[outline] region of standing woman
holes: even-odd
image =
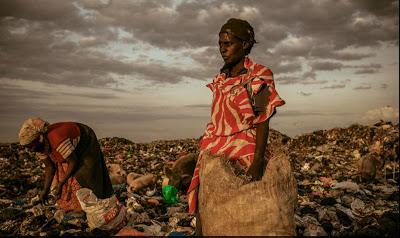
[[[251,50],[255,41],[253,28],[247,21],[231,18],[223,25],[219,33],[219,47],[220,53],[225,63],[220,72],[207,87],[211,89],[213,96],[210,121],[207,125],[201,141],[201,149],[195,171],[188,191],[189,213],[192,214],[196,212],[198,206],[197,201],[200,182],[199,175],[199,164],[205,152],[215,155],[226,156],[244,172],[254,180],[259,180],[263,175],[268,157],[267,146],[269,127],[269,120],[275,112],[275,108],[285,103],[278,95],[274,84],[272,71],[264,66],[256,63],[247,57]],[[196,226],[196,234],[201,235],[201,220],[197,211]]]
[[[47,199],[51,186],[55,186],[55,194],[57,198],[57,207],[65,211],[80,211],[82,209],[76,195],[76,191],[82,188],[90,188],[96,196],[102,199],[112,197],[113,191],[110,179],[102,153],[94,131],[89,127],[83,124],[72,122],[63,122],[51,124],[39,118],[29,118],[23,124],[19,133],[19,140],[21,145],[36,153],[37,157],[45,162],[45,170],[44,187],[40,194],[40,199],[42,202]]]

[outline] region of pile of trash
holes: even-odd
[[[399,126],[381,122],[371,126],[353,125],[347,128],[336,128],[329,130],[322,130],[292,138],[271,129],[269,139],[270,147],[279,146],[287,149],[298,185],[298,203],[295,216],[298,236],[317,235],[330,235],[334,236],[351,235],[372,235],[393,236],[399,234]],[[126,224],[122,230],[107,231],[99,229],[91,229],[88,223],[88,218],[85,213],[64,213],[56,209],[53,199],[46,204],[35,204],[43,182],[44,165],[16,143],[6,143],[0,144],[0,229],[0,235],[33,235],[37,236],[56,235],[133,235],[160,236],[177,235],[194,235],[197,219],[187,213],[188,207],[184,189],[180,189],[175,199],[167,200],[163,194],[166,183],[166,167],[171,168],[175,161],[195,155],[199,152],[199,139],[156,141],[149,143],[135,143],[125,139],[115,137],[99,139],[101,145],[117,199],[126,209]],[[360,175],[360,169],[371,175],[368,179]]]
[[[126,207],[126,226],[119,235],[132,235],[163,236],[177,234],[193,235],[195,228],[195,218],[187,213],[188,206],[184,191],[179,192],[174,203],[167,203],[162,193],[162,184],[165,179],[164,168],[179,158],[189,154],[198,153],[199,139],[194,139],[163,141],[156,141],[149,143],[134,143],[126,139],[114,137],[99,139],[116,196],[119,202]],[[64,213],[54,207],[54,198],[50,197],[48,204],[36,204],[37,198],[43,183],[44,165],[34,157],[34,153],[29,153],[16,143],[0,144],[0,171],[4,174],[0,178],[0,235],[27,235],[31,236],[64,235],[108,235],[115,234],[115,231],[107,231],[99,229],[91,229],[85,213]]]
[[[353,125],[347,128],[336,128],[329,130],[322,130],[300,136],[290,140],[288,148],[290,158],[298,184],[298,207],[296,211],[297,235],[312,236],[316,235],[321,236],[330,235],[334,236],[353,235],[374,235],[379,236],[399,234],[399,126],[381,122],[371,126]],[[365,181],[360,173],[362,163],[369,163],[371,156],[376,163],[371,164],[376,171],[372,179]]]

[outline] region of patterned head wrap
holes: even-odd
[[[231,34],[243,41],[246,41],[252,44],[256,43],[253,27],[245,20],[238,19],[234,18],[231,18],[223,25],[220,31],[220,35],[222,33],[226,33]]]
[[[49,124],[49,123],[45,121],[40,118],[28,118],[23,124],[19,132],[19,141],[21,145],[26,145],[31,143],[32,142],[42,134],[43,134],[47,131]]]

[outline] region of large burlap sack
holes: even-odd
[[[204,156],[200,166],[199,210],[203,235],[221,235],[236,236],[240,235],[291,236],[296,235],[295,228],[294,210],[297,203],[297,185],[290,164],[285,153],[279,153],[269,160],[263,179],[259,181],[251,182],[247,182],[243,179],[236,176],[228,163],[226,158],[219,158],[208,154]]]
[[[90,189],[86,188],[81,188],[76,193],[77,197],[83,210],[86,214],[87,219],[89,228],[92,230],[96,228],[103,230],[113,230],[121,228],[124,225],[126,217],[126,208],[121,204],[119,202],[115,195],[109,198],[103,199],[98,199],[94,193]]]

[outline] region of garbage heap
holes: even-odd
[[[298,185],[298,205],[296,209],[296,217],[297,234],[301,236],[316,235],[320,236],[329,235],[335,236],[350,235],[372,235],[393,236],[399,234],[399,126],[381,122],[371,126],[353,125],[347,128],[336,128],[329,130],[322,130],[292,138],[273,130],[270,131],[269,142],[271,146],[282,146],[287,149]],[[164,167],[181,157],[191,153],[199,153],[199,139],[156,141],[149,143],[134,143],[126,139],[114,137],[99,139],[109,169],[113,187],[118,199],[127,209],[127,226],[131,228],[120,234],[131,235],[164,236],[176,234],[194,235],[196,223],[195,218],[187,213],[188,206],[184,191],[178,191],[178,203],[168,203],[163,199],[162,186],[164,175]],[[34,204],[43,182],[44,165],[16,143],[0,144],[0,226],[0,235],[33,235],[37,236],[54,235],[111,235],[118,231],[90,230],[84,213],[63,213],[57,210],[52,199],[46,204]],[[367,181],[361,180],[359,174],[359,163],[365,158],[372,155],[382,162],[377,171],[374,179]],[[381,148],[373,150],[374,146]]]
[[[312,236],[316,235],[321,236],[330,235],[334,236],[353,235],[387,235],[392,236],[399,233],[399,129],[398,125],[380,122],[372,126],[353,125],[347,128],[336,128],[329,130],[322,130],[300,136],[290,140],[288,147],[289,155],[298,184],[298,206],[296,212],[297,235]],[[373,156],[381,165],[377,170],[375,179],[368,181],[361,180],[359,173],[359,166],[362,159]],[[379,148],[371,155],[371,150],[376,144]]]

